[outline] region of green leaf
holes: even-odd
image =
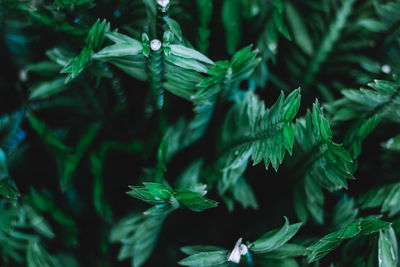
[[[336,11],[335,17],[327,29],[328,29],[319,45],[317,49],[314,53],[312,59],[303,75],[304,79],[303,80],[302,86],[305,90],[313,83],[315,75],[318,73],[321,68],[321,65],[324,63],[328,56],[333,50],[334,46],[339,39],[341,35],[347,24],[349,18],[352,12],[355,0],[346,0],[341,2],[341,5]]]
[[[90,125],[85,133],[78,142],[75,149],[74,153],[69,153],[65,155],[61,155],[60,164],[60,187],[63,192],[70,186],[75,174],[77,167],[85,153],[92,143],[96,137],[101,127],[101,123],[94,123]]]
[[[221,250],[219,251],[202,252],[195,254],[191,255],[187,257],[177,263],[184,266],[193,266],[202,267],[213,266],[225,263],[227,260],[228,251],[226,250]]]
[[[28,217],[31,224],[31,227],[36,231],[42,235],[48,238],[54,238],[55,235],[49,225],[42,216],[41,216],[32,209],[33,208],[26,208],[27,217]]]
[[[146,187],[142,187],[130,186],[128,187],[132,190],[126,193],[133,197],[154,205],[159,204],[165,203],[165,201],[160,199],[156,199],[153,195],[149,193],[148,189]]]
[[[282,246],[290,240],[297,232],[301,228],[302,223],[297,223],[290,226],[288,220],[285,216],[285,222],[284,226],[280,229],[276,229],[266,233],[260,238],[253,242],[253,246],[249,249],[258,254],[262,254],[267,252],[272,251]]]
[[[61,92],[67,89],[67,87],[64,82],[63,78],[59,79],[56,79],[52,81],[48,82],[43,82],[31,88],[31,93],[29,97],[29,100],[40,100],[48,98]]]
[[[47,61],[43,61],[41,62],[28,65],[26,69],[27,71],[36,73],[40,75],[53,77],[55,75],[61,70],[61,66],[58,64],[54,62]]]
[[[338,144],[332,142],[332,133],[329,125],[323,114],[317,100],[313,107],[312,113],[307,112],[305,120],[299,120],[295,128],[295,134],[296,144],[303,152],[303,156],[299,158],[298,164],[301,164],[301,171],[304,172],[304,176],[315,180],[321,186],[331,191],[347,187],[347,179],[352,179],[353,168],[350,166],[353,161],[348,151]]]
[[[203,211],[203,210],[215,207],[219,204],[218,203],[212,200],[205,198],[199,197],[198,195],[198,197],[187,199],[183,199],[179,200],[179,202],[181,205],[186,207],[194,211]]]
[[[111,222],[112,218],[112,213],[111,208],[109,204],[106,200],[104,194],[104,187],[102,173],[103,175],[103,164],[104,158],[100,157],[103,155],[94,154],[93,152],[90,157],[90,168],[91,172],[94,177],[93,194],[93,200],[94,206],[97,212],[104,217],[107,221]]]
[[[211,31],[207,27],[211,20],[213,9],[213,1],[211,0],[196,0],[197,6],[199,25],[197,29],[197,34],[196,41],[197,45],[201,52],[205,53],[207,50],[209,46],[209,38]]]
[[[340,91],[344,95],[344,99],[341,99],[336,102],[338,112],[347,112],[352,114],[346,120],[364,117],[369,117],[373,115],[377,116],[376,120],[381,117],[382,117],[395,122],[400,122],[400,116],[397,112],[400,106],[398,99],[398,97],[400,90],[400,86],[396,83],[380,80],[374,80],[374,82],[368,84],[369,88],[353,89],[347,89]]]
[[[224,0],[222,8],[222,20],[226,33],[226,44],[227,50],[229,54],[233,54],[236,49],[239,45],[241,40],[242,31],[241,26],[241,0]]]
[[[32,113],[28,113],[27,118],[31,126],[43,140],[45,142],[52,148],[56,150],[58,152],[67,153],[72,151],[72,148],[71,148],[67,146],[55,135],[51,129],[47,127],[47,125],[34,116]]]
[[[370,31],[375,32],[382,32],[387,30],[387,26],[382,22],[378,20],[370,18],[366,18],[364,19],[360,19],[357,24],[362,27]]]
[[[203,73],[207,73],[208,69],[209,69],[208,65],[204,64],[200,62],[195,59],[186,57],[178,56],[172,53],[169,54],[164,57],[166,61],[178,67]]]
[[[201,53],[191,48],[185,47],[186,46],[171,44],[173,45],[169,45],[170,50],[171,48],[171,53],[177,56],[190,59],[194,59],[207,64],[214,65],[214,62],[207,57]]]
[[[310,263],[318,260],[322,258],[331,251],[336,248],[346,239],[355,238],[360,235],[367,235],[375,233],[388,228],[392,224],[379,220],[379,217],[372,218],[363,218],[358,221],[353,223],[346,227],[340,229],[327,235],[307,249],[311,250],[308,256],[308,260]]]
[[[249,207],[253,208],[254,209],[258,209],[258,204],[256,200],[256,198],[252,189],[243,177],[241,177],[237,181],[232,188],[232,193],[236,201],[240,203],[245,209]]]
[[[93,0],[55,0],[54,3],[60,8],[69,8],[77,6],[85,5],[93,2]]]
[[[168,200],[171,197],[172,193],[172,189],[162,184],[158,183],[144,183],[145,186],[150,194],[156,199],[164,200]]]
[[[68,75],[65,81],[66,83],[78,76],[84,69],[90,60],[91,57],[94,51],[86,47],[85,47],[77,57],[76,57],[67,64],[60,72],[61,73],[67,73]]]
[[[300,99],[299,89],[295,90],[285,99],[283,91],[275,104],[271,108],[266,110],[264,104],[257,96],[250,92],[246,94],[244,99],[239,102],[230,110],[224,123],[221,140],[221,151],[225,152],[223,157],[219,158],[224,170],[235,169],[246,161],[251,155],[254,165],[264,160],[266,168],[271,163],[275,170],[283,160],[285,152],[285,148],[291,152],[291,146],[293,143],[294,137],[292,130],[288,130],[287,127],[292,127],[290,119],[292,119],[298,110]]]
[[[77,230],[77,226],[74,220],[70,217],[61,209],[54,204],[54,199],[50,197],[31,188],[31,191],[29,195],[25,196],[25,201],[35,209],[39,212],[43,213],[45,212],[51,215],[52,219],[60,225],[68,229],[66,236],[72,244],[77,244],[76,236]]]
[[[381,205],[381,212],[389,212],[389,217],[392,217],[400,212],[400,183],[396,183],[392,184],[385,185],[373,188],[368,191],[359,198],[359,203],[361,204],[361,208],[364,209],[380,207]]]
[[[306,256],[308,253],[307,248],[301,245],[288,243],[272,251],[262,254],[263,259],[264,258],[275,259],[282,259],[295,257],[302,256]]]
[[[138,42],[137,40],[124,34],[119,33],[115,31],[111,32],[107,32],[105,33],[105,37],[110,40],[117,44],[122,43],[133,43],[135,47],[136,46],[137,46],[136,42]]]
[[[332,225],[336,228],[341,228],[347,226],[354,221],[358,213],[358,209],[356,208],[356,204],[353,198],[348,198],[346,194],[336,205],[333,212],[332,219]]]
[[[197,160],[187,167],[182,173],[176,181],[175,184],[176,188],[180,188],[187,189],[191,191],[199,193],[203,196],[206,192],[207,185],[200,182],[200,177],[199,177],[203,163],[201,160]],[[163,139],[162,143],[167,144],[168,139]],[[161,149],[161,144],[160,147]],[[166,151],[167,153],[167,148]]]
[[[55,267],[57,266],[54,261],[52,257],[36,242],[30,242],[27,249],[27,266],[30,267]]]
[[[148,79],[147,66],[146,60],[144,56],[142,55],[138,55],[136,56],[132,56],[120,58],[110,58],[106,61],[110,63],[111,63],[129,75],[139,80],[143,81]]]
[[[202,211],[206,209],[216,207],[218,203],[212,200],[203,197],[201,194],[187,190],[176,190],[174,193],[174,197],[181,205],[190,209],[194,211]]]
[[[203,252],[219,251],[223,250],[223,248],[215,246],[207,246],[199,245],[195,245],[193,246],[189,246],[181,247],[180,250],[187,255],[191,255]]]
[[[182,31],[177,21],[171,18],[168,17],[164,19],[167,23],[169,28],[177,38],[181,41],[182,41]]]
[[[380,267],[393,267],[398,266],[398,246],[397,242],[396,235],[392,227],[389,227],[389,228],[385,230],[381,230],[379,233],[378,250],[378,262]]]
[[[109,46],[106,47],[101,50],[93,55],[92,58],[99,60],[107,60],[120,57],[129,56],[133,56],[141,54],[143,49],[142,44],[138,41],[135,40],[134,43],[132,40],[131,42],[119,43]]]
[[[312,41],[302,17],[293,6],[291,3],[287,2],[285,4],[285,9],[287,16],[287,18],[293,34],[292,33],[293,38],[296,43],[306,54],[311,55],[313,52],[313,45]]]
[[[14,182],[11,178],[5,178],[0,180],[0,195],[10,200],[17,200],[20,195],[20,194]]]
[[[286,25],[283,18],[283,13],[279,12],[275,10],[274,10],[272,14],[273,19],[274,23],[278,30],[283,36],[289,40],[291,40],[291,38]]]
[[[110,238],[112,242],[119,242],[123,245],[119,252],[118,259],[122,260],[132,257],[132,266],[137,267],[142,266],[150,256],[154,249],[162,226],[165,219],[170,210],[165,210],[165,213],[160,213],[156,215],[151,214],[147,215],[141,214],[139,215],[135,214],[125,217],[115,225],[111,231],[111,236]]]
[[[106,33],[111,30],[110,29],[110,24],[105,21],[107,20],[104,20],[100,22],[100,19],[98,19],[89,31],[85,41],[87,48],[92,49],[90,50],[96,51],[99,49],[103,42],[105,33]]]

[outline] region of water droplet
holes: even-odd
[[[385,64],[386,65],[382,65],[381,69],[383,73],[388,74],[391,72],[391,67],[390,66]]]
[[[150,42],[150,46],[152,50],[156,51],[160,49],[161,47],[161,43],[158,39],[154,39]]]

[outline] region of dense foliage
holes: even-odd
[[[97,266],[291,266],[340,266],[399,267],[400,202],[400,77],[400,0],[394,0],[170,0],[1,0],[0,10],[0,266],[60,267]]]

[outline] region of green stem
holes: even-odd
[[[157,0],[157,7],[156,26],[156,38],[162,40],[164,32],[169,29],[166,20],[168,17],[168,12],[170,4],[170,0]]]
[[[247,143],[250,143],[268,138],[269,137],[273,136],[278,133],[282,130],[283,124],[282,122],[276,124],[271,127],[267,128],[252,135],[246,136],[244,136],[239,139],[238,139],[221,149],[221,156],[223,155],[232,149],[243,145]]]
[[[311,148],[308,152],[306,152],[304,156],[300,157],[297,161],[293,166],[292,170],[298,170],[298,174],[302,176],[310,166],[323,156],[327,149],[323,146],[327,144],[324,142],[320,142],[322,143],[318,143]]]
[[[330,24],[328,32],[325,36],[313,57],[305,74],[302,86],[303,92],[313,83],[315,75],[318,73],[323,62],[325,61],[329,54],[333,49],[334,45],[340,37],[341,32],[347,24],[348,17],[351,13],[355,0],[345,0],[340,8],[337,13],[334,21]]]
[[[150,46],[151,47],[150,51],[148,68],[149,74],[150,89],[151,89],[153,101],[152,101],[158,109],[162,108],[164,100],[164,91],[162,85],[164,79],[163,68],[164,70],[163,61],[163,54],[160,40],[155,39],[151,41]]]

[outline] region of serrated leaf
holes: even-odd
[[[291,130],[286,127],[293,127],[288,119],[293,119],[298,109],[300,98],[299,89],[293,91],[285,100],[283,92],[276,102],[271,108],[266,110],[263,102],[255,95],[251,93],[247,93],[244,99],[238,102],[231,110],[228,114],[223,127],[221,144],[225,144],[221,150],[226,151],[220,162],[224,161],[224,170],[233,169],[237,168],[247,160],[251,154],[253,162],[258,163],[263,159],[267,168],[270,162],[276,171],[283,159],[286,150],[291,151],[291,145],[293,144],[294,136]],[[285,114],[284,109],[291,114],[285,118]]]
[[[360,235],[367,235],[375,233],[388,228],[392,224],[379,220],[379,217],[370,218],[362,218],[358,221],[353,223],[346,227],[340,229],[327,235],[307,249],[311,250],[308,256],[308,260],[310,263],[318,260],[322,258],[331,251],[336,248],[346,239],[355,238]]]

